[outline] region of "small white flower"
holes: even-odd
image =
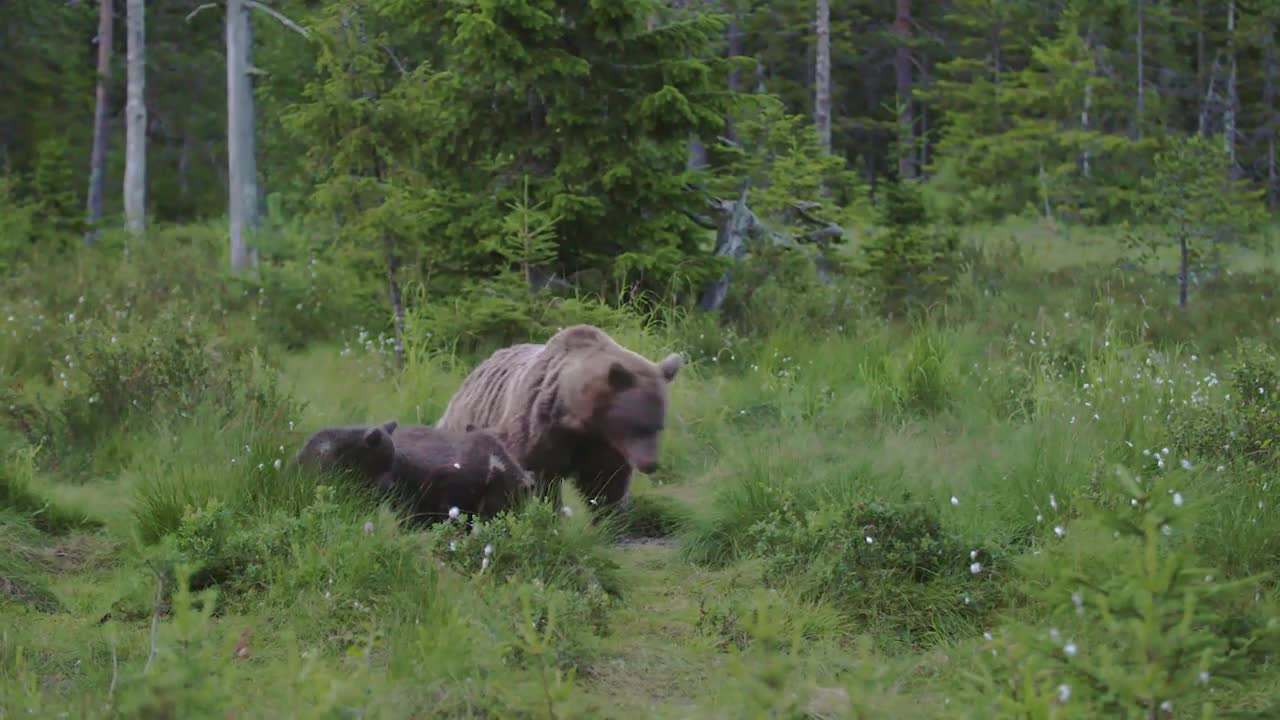
[[[1065,529],[1061,525],[1057,525],[1054,529],[1055,534],[1059,537],[1065,537]]]
[[[1056,643],[1061,642],[1061,638],[1059,630],[1056,628],[1050,628],[1049,633],[1051,639]]]
[[[1057,504],[1055,496],[1051,492],[1049,499],[1050,505],[1052,509],[1057,510]]]
[[[1200,684],[1207,684],[1210,679],[1210,673],[1207,671],[1200,671],[1198,677]]]
[[[372,521],[366,521],[364,524],[364,532],[367,534],[372,533],[374,529],[374,525]]]
[[[1173,497],[1173,501],[1175,506],[1181,507],[1183,504],[1183,496],[1179,493],[1175,493]]]
[[[970,565],[970,570],[972,574],[979,574],[982,570],[982,564],[979,562],[975,562]]]
[[[493,550],[491,544],[486,544],[483,550],[483,555],[487,556],[491,555]]]
[[[954,496],[951,496],[950,501],[953,506],[957,506],[959,505],[959,501],[958,497]]]
[[[1166,700],[1160,704],[1160,709],[1165,712],[1172,712],[1173,707],[1171,701]]]
[[[1216,467],[1216,471],[1218,472],[1222,472],[1226,469],[1224,465],[1220,465]]]
[[[1036,516],[1036,522],[1039,523],[1043,521],[1043,515],[1038,513]]]
[[[1184,470],[1190,471],[1193,466],[1189,459],[1185,458],[1181,460],[1181,464]]]
[[[449,519],[455,519],[459,517],[460,511],[458,507],[454,506],[449,509],[448,513]]]
[[[984,639],[988,640],[989,641],[993,640],[993,636],[991,632],[989,631],[984,631],[983,635]]]
[[[1168,447],[1164,447],[1161,451],[1162,454],[1167,456],[1170,452],[1170,451]]]
[[[482,558],[482,562],[481,571],[486,570],[490,563],[489,557]]]
[[[976,560],[976,559],[978,552],[975,548],[974,550],[971,550],[970,555],[971,560]]]
[[[457,462],[455,462],[451,465],[456,469],[461,469],[461,465]]]
[[[1078,615],[1083,613],[1083,599],[1082,594],[1078,591],[1072,592],[1072,601],[1076,609]]]
[[[278,458],[274,461],[273,465],[276,470],[280,470],[282,466],[282,460]]]
[[[866,535],[865,540],[867,544],[873,544],[874,542],[873,538],[871,536],[867,536]]]
[[[1065,654],[1069,657],[1073,657],[1078,653],[1078,648],[1074,641],[1068,641],[1063,650]]]
[[[451,540],[449,543],[449,551],[452,552],[456,551],[457,547],[456,541]]]
[[[561,512],[567,517],[572,516],[573,512],[571,507],[566,505],[561,508]]]
[[[1059,704],[1065,704],[1071,698],[1071,687],[1065,683],[1058,686],[1058,692],[1057,696]]]

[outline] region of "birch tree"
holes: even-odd
[[[98,226],[103,214],[103,201],[105,181],[105,167],[109,133],[107,123],[108,96],[113,38],[113,0],[99,0],[99,25],[97,37],[98,48],[96,102],[88,189],[86,243],[94,244],[98,236]]]
[[[123,191],[126,227],[133,235],[141,234],[145,228],[146,144],[147,113],[144,96],[145,88],[145,33],[144,0],[126,0],[127,46],[126,159]]]
[[[900,178],[914,177],[913,151],[912,147],[914,136],[914,118],[912,100],[912,72],[909,42],[911,18],[911,0],[897,0],[896,6],[895,31],[899,42],[895,51],[894,65],[899,115],[900,136],[904,146],[901,150],[898,161]]]
[[[815,25],[816,45],[814,120],[821,146],[829,150],[831,146],[831,62],[830,39],[830,0],[817,0]]]

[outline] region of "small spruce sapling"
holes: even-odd
[[[1216,244],[1229,237],[1243,239],[1259,227],[1265,218],[1260,199],[1261,191],[1246,190],[1240,182],[1229,179],[1227,158],[1219,140],[1197,136],[1173,139],[1169,147],[1155,156],[1155,175],[1142,179],[1143,195],[1140,201],[1146,215],[1164,229],[1163,233],[1127,236],[1129,244],[1139,250],[1139,260],[1150,261],[1160,246],[1169,241],[1176,243],[1179,249],[1179,309],[1187,308],[1190,275],[1206,255],[1205,243]]]

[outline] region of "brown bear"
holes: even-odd
[[[560,503],[560,481],[568,476],[596,509],[619,507],[628,501],[633,468],[647,474],[657,469],[659,441],[665,421],[669,387],[684,363],[674,352],[657,364],[620,345],[602,330],[587,324],[562,329],[543,344],[519,344],[496,351],[472,371],[451,399],[435,427],[459,431],[471,425],[492,431],[525,469],[534,474],[543,493],[554,484],[554,498]]]
[[[320,429],[309,437],[295,457],[295,463],[302,467],[336,469],[350,473],[384,492],[392,490],[394,485],[392,474],[396,461],[396,446],[391,437],[399,425],[395,420],[373,426],[363,425]]]
[[[489,517],[517,506],[531,491],[534,482],[494,434],[469,426],[460,432],[421,425],[400,425],[395,433],[395,466],[392,472],[396,494],[406,502],[415,514],[414,520],[430,524],[447,518],[452,508],[469,515]]]

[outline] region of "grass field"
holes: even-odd
[[[853,302],[843,284],[798,296],[762,289],[757,319],[734,330],[697,316],[647,330],[629,321],[605,329],[651,359],[677,349],[692,361],[675,382],[659,473],[637,477],[635,512],[625,526],[593,527],[582,499],[569,493],[569,513],[537,504],[464,533],[451,524],[416,532],[337,477],[305,476],[286,462],[308,432],[330,424],[433,421],[473,362],[411,346],[406,369],[392,371],[388,343],[351,331],[348,340],[284,350],[260,340],[280,311],[220,285],[159,293],[141,272],[96,294],[87,274],[78,287],[34,287],[0,302],[0,360],[8,408],[0,441],[0,717],[1058,718],[1280,716],[1280,478],[1273,442],[1280,427],[1280,308],[1272,255],[1235,254],[1225,272],[1194,286],[1190,310],[1178,312],[1168,270],[1123,269],[1114,236],[1076,228],[1070,241],[1038,224],[1014,223],[965,235],[981,252],[932,311],[889,323]]]

